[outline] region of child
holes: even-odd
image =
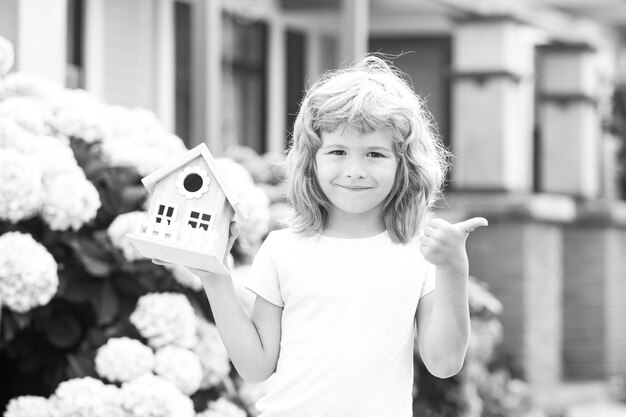
[[[487,223],[480,217],[454,224],[436,218],[422,228],[422,221],[438,197],[446,169],[446,153],[438,141],[422,102],[391,66],[381,59],[370,55],[346,69],[327,74],[310,89],[304,99],[294,127],[293,145],[287,156],[289,199],[294,211],[288,228],[270,233],[257,254],[250,271],[247,287],[257,295],[250,317],[241,310],[230,278],[199,271],[219,330],[232,361],[242,378],[255,382],[270,378],[268,393],[257,404],[262,417],[411,417],[415,324],[420,355],[430,372],[445,379],[461,369],[469,339],[469,318],[467,292],[468,262],[464,244],[469,232]],[[230,245],[238,233],[232,224]]]

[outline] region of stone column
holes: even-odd
[[[14,44],[16,59],[14,70],[31,74],[65,86],[67,69],[66,56],[67,28],[67,0],[7,0],[0,3],[0,34],[8,39]]]
[[[601,182],[599,162],[600,154],[600,122],[596,102],[596,95],[598,80],[594,50],[587,44],[552,44],[541,47],[538,60],[539,114],[540,156],[539,165],[540,169],[539,186],[543,192],[560,193],[585,198],[594,198],[599,196]]]
[[[563,361],[565,377],[569,379],[605,379],[613,375],[626,375],[626,333],[623,328],[626,314],[626,203],[593,202],[582,204],[579,208],[579,217],[575,223],[565,229],[564,237],[564,274]]]
[[[533,141],[532,128],[533,124],[534,56],[534,46],[526,26],[506,16],[499,16],[462,21],[454,28],[453,57],[453,68],[452,151],[455,155],[451,186],[456,190],[530,191],[533,184]]]
[[[447,193],[446,202],[447,210],[436,213],[453,222],[475,216],[485,216],[489,221],[489,227],[478,229],[470,235],[467,244],[471,275],[488,284],[491,292],[502,302],[504,308],[500,318],[503,325],[503,347],[506,353],[512,354],[516,366],[522,371],[536,398],[540,401],[560,383],[562,374],[562,338],[563,226],[574,218],[576,212],[573,200],[562,196],[480,193]]]

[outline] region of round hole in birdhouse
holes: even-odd
[[[184,187],[187,191],[191,192],[195,192],[199,191],[202,187],[203,183],[203,179],[199,174],[195,173],[191,173],[185,177],[184,182]]]

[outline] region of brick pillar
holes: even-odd
[[[599,163],[601,150],[600,133],[600,122],[597,106],[598,71],[594,50],[586,44],[554,44],[541,47],[538,55],[539,105],[540,159],[540,187],[543,192],[561,193],[584,198],[594,198],[599,196],[601,180]]]
[[[602,203],[598,202],[582,204],[578,221],[565,229],[564,236],[564,298],[563,302],[564,316],[564,328],[563,363],[565,377],[571,379],[605,379],[613,374],[626,375],[626,334],[624,323],[626,316],[626,203]]]
[[[452,150],[456,157],[452,173],[452,186],[456,190],[527,191],[532,189],[533,120],[534,60],[534,45],[530,40],[525,26],[507,17],[483,18],[460,22],[454,29],[453,56],[453,101]]]
[[[573,201],[565,197],[505,194],[463,193],[449,193],[446,197],[448,209],[437,214],[454,221],[479,215],[489,219],[489,227],[477,229],[468,239],[467,246],[470,263],[470,274],[487,283],[495,296],[503,303],[504,309],[500,317],[504,330],[503,349],[514,356],[536,396],[541,398],[560,382],[562,371],[561,363],[562,339],[561,335],[562,317],[562,282],[563,278],[562,251],[563,223],[570,221],[576,215]]]

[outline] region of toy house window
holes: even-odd
[[[188,225],[195,229],[202,229],[208,232],[210,226],[212,215],[210,214],[192,210],[190,213],[189,218]]]
[[[174,217],[175,209],[174,207],[165,205],[163,204],[159,204],[156,217],[156,223],[167,223],[169,226]]]

